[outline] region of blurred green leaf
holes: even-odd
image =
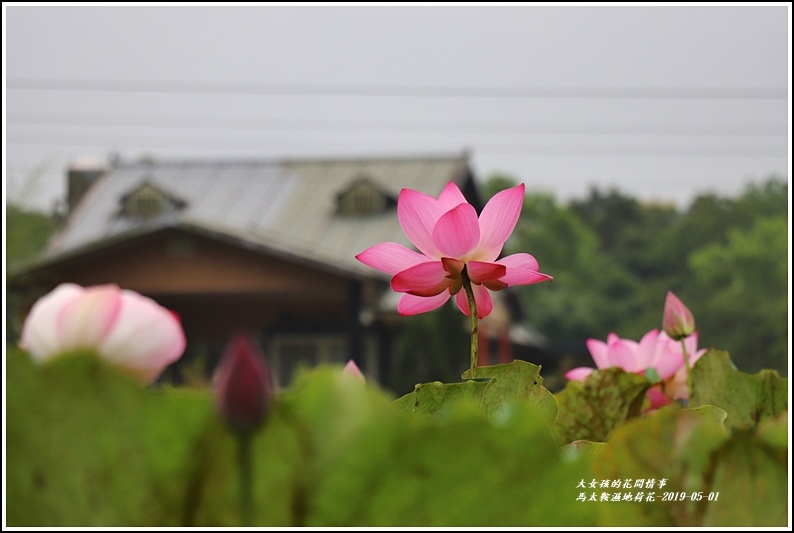
[[[649,492],[655,492],[655,501],[608,507],[603,509],[602,519],[606,525],[622,527],[629,526],[656,526],[660,527],[700,525],[703,502],[693,502],[688,498],[691,493],[703,492],[707,494],[711,488],[708,479],[711,466],[711,455],[726,439],[726,433],[720,420],[721,416],[716,408],[706,409],[682,409],[675,404],[652,412],[640,419],[635,419],[616,429],[594,467],[602,479],[656,479],[655,487]],[[682,501],[670,500],[665,501],[664,493],[687,493],[687,499]],[[658,484],[663,478],[666,483],[663,487]]]
[[[7,441],[6,484],[8,524],[15,526],[176,526],[180,524],[187,496],[185,483],[190,467],[189,461],[196,438],[213,416],[209,394],[186,390],[147,390],[107,367],[91,354],[63,358],[43,367],[35,366],[26,354],[10,348],[7,353]]]
[[[449,383],[434,382],[415,385],[415,390],[399,398],[395,402],[406,410],[409,414],[430,415],[443,411],[446,405],[463,398],[474,399],[482,406],[483,393],[496,381],[492,379],[485,381],[468,380],[460,383]]]
[[[493,414],[502,409],[506,402],[516,401],[523,402],[533,405],[549,424],[554,424],[558,411],[557,401],[552,393],[542,386],[543,378],[540,374],[541,367],[521,360],[515,360],[508,364],[477,367],[477,378],[490,377],[495,379],[483,390],[482,403],[487,413]],[[468,370],[461,376],[465,379],[473,378]]]
[[[692,392],[690,398],[690,406],[713,405],[721,407],[727,412],[726,426],[731,429],[742,429],[753,428],[761,421],[769,417],[773,417],[788,409],[788,380],[781,378],[775,370],[763,370],[753,375],[747,374],[736,369],[732,363],[727,352],[709,349],[696,363],[692,369]]]
[[[584,381],[569,381],[565,389],[555,395],[559,404],[559,412],[556,425],[563,443],[568,443],[577,440],[586,440],[602,442],[606,441],[614,430],[626,421],[640,415],[646,391],[652,385],[645,377],[625,372],[621,368],[613,367],[592,372]]]
[[[788,475],[789,471],[786,453],[779,453],[751,432],[739,430],[713,455],[714,468],[712,482],[709,492],[719,493],[718,499],[705,505],[702,525],[709,527],[784,527],[788,525],[789,492]]]
[[[595,457],[604,450],[607,444],[603,442],[596,442],[585,440],[576,440],[561,447],[562,453],[567,456],[574,457],[584,456]]]
[[[502,412],[497,422],[488,419],[476,401],[464,400],[448,405],[443,418],[416,418],[400,432],[386,461],[370,464],[369,469],[378,469],[378,475],[363,486],[357,500],[337,499],[337,506],[348,507],[355,504],[356,512],[346,524],[353,526],[448,527],[469,526],[492,527],[582,526],[593,523],[597,508],[575,501],[579,491],[576,487],[581,479],[591,475],[587,461],[564,462],[543,418],[531,406],[516,404]],[[367,456],[363,445],[349,452]],[[318,518],[317,524],[340,525]]]

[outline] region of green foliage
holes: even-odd
[[[94,357],[87,355],[60,360],[44,368],[35,367],[25,354],[11,349],[6,360],[8,375],[13,377],[7,380],[7,440],[6,473],[8,524],[16,526],[38,526],[67,525],[88,527],[134,525],[143,526],[174,526],[179,524],[179,512],[184,496],[184,482],[189,470],[188,458],[196,439],[209,419],[209,398],[186,390],[148,391],[104,366]]]
[[[521,527],[786,525],[787,413],[762,418],[755,431],[725,429],[726,412],[714,405],[684,410],[673,405],[640,418],[630,417],[649,382],[640,376],[610,371],[594,373],[593,379],[562,394],[559,419],[576,419],[573,400],[597,402],[601,413],[622,413],[605,442],[576,440],[560,448],[554,434],[554,397],[543,389],[538,367],[522,362],[477,369],[481,377],[454,384],[427,384],[398,401],[332,367],[301,374],[292,387],[276,397],[265,426],[252,438],[252,524],[264,527]],[[143,389],[89,354],[63,358],[43,367],[32,364],[26,354],[12,349],[7,356],[7,518],[9,526],[70,527],[240,527],[237,441],[216,416],[210,391],[168,388]],[[667,487],[655,487],[655,502],[586,502],[590,480],[651,480],[665,479]],[[665,492],[720,492],[716,500],[661,501]],[[616,390],[632,400],[620,403],[614,396]],[[587,386],[610,389],[601,396]]]
[[[691,406],[712,405],[720,405],[727,413],[726,426],[732,429],[752,429],[765,419],[776,416],[788,409],[788,380],[781,378],[775,370],[763,370],[753,376],[737,370],[732,363],[727,352],[710,350],[699,359],[692,369],[692,390],[690,401]]]
[[[689,256],[689,263],[694,275],[693,281],[699,297],[693,300],[699,330],[703,337],[719,338],[719,345],[736,354],[747,354],[741,364],[747,371],[756,371],[762,368],[786,369],[788,358],[788,302],[785,296],[788,292],[788,222],[786,216],[758,218],[748,230],[732,229],[727,234],[727,244],[708,244]]]
[[[641,419],[634,420],[617,429],[594,463],[596,475],[611,479],[665,479],[666,486],[656,490],[657,499],[653,504],[612,506],[603,509],[602,520],[616,526],[701,527],[734,526],[784,526],[787,522],[787,462],[785,449],[777,448],[757,435],[744,431],[726,432],[719,420],[725,416],[717,408],[681,409],[675,405],[654,412]],[[776,420],[777,426],[786,426],[785,420]]]
[[[557,428],[563,443],[569,443],[576,440],[607,441],[612,432],[628,420],[640,415],[645,397],[645,393],[652,384],[645,377],[625,372],[621,368],[614,367],[606,369],[593,371],[584,381],[570,381],[564,390],[556,394],[560,409],[557,421]]]
[[[479,405],[489,416],[502,415],[509,404],[518,403],[532,406],[550,426],[555,422],[558,410],[557,402],[552,394],[542,386],[543,379],[540,375],[540,367],[524,361],[515,361],[505,365],[477,367],[477,377],[473,378],[468,370],[463,374],[464,382],[447,384],[436,382],[416,385],[415,390],[395,401],[412,415],[433,415],[443,411],[462,399],[470,400]]]
[[[7,264],[11,266],[32,258],[43,250],[49,237],[54,230],[54,223],[51,217],[45,214],[28,210],[13,204],[7,204],[6,209],[6,254]]]
[[[482,406],[489,415],[502,412],[507,404],[517,402],[526,403],[535,407],[544,420],[550,425],[555,423],[558,412],[558,406],[554,395],[542,386],[543,378],[540,374],[541,367],[524,361],[516,360],[508,364],[478,367],[476,371],[476,378],[491,378],[488,389],[482,398]],[[472,372],[468,370],[461,375],[465,379],[473,379]]]
[[[334,369],[321,369],[301,377],[293,388],[277,399],[265,428],[253,439],[254,523],[261,526],[326,526],[585,525],[594,521],[594,508],[575,502],[575,483],[590,471],[586,458],[563,461],[546,418],[526,402],[515,403],[490,420],[479,406],[465,401],[449,402],[442,418],[412,417],[399,410],[384,394]],[[33,365],[22,352],[9,352],[8,431],[8,522],[14,526],[234,526],[239,524],[235,439],[216,418],[208,391],[166,389],[145,391],[89,355],[68,357],[42,368]],[[517,398],[532,389],[525,388],[510,395]],[[546,490],[558,482],[562,492]]]

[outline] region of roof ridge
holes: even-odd
[[[304,164],[373,162],[390,163],[403,163],[411,161],[429,161],[454,160],[465,161],[469,159],[470,153],[467,149],[461,152],[414,154],[401,154],[362,156],[348,155],[300,156],[290,156],[266,158],[247,157],[218,159],[214,158],[179,158],[148,161],[122,161],[116,164],[115,168],[125,168],[190,165],[210,165],[214,166],[227,165],[267,165]]]

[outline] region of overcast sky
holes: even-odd
[[[478,179],[502,172],[525,182],[529,191],[552,191],[561,202],[588,195],[590,185],[613,187],[642,199],[675,202],[684,208],[698,192],[739,195],[747,181],[789,175],[790,7],[782,4],[757,7],[548,7],[526,6],[494,7],[226,7],[29,7],[4,4],[4,183],[12,196],[48,209],[64,193],[66,162],[85,154],[134,160],[143,157],[204,159],[457,154],[467,149]]]

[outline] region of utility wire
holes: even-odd
[[[39,78],[12,78],[7,81],[6,89],[11,90],[154,93],[245,95],[262,95],[360,97],[476,98],[582,99],[621,99],[760,100],[783,100],[788,98],[788,88],[760,87],[627,87],[513,86],[355,84],[343,83],[264,83],[196,82],[153,80],[102,80]]]
[[[787,148],[743,144],[728,146],[694,146],[690,144],[664,145],[657,144],[605,146],[578,144],[553,145],[532,143],[518,144],[497,144],[463,143],[473,146],[477,154],[583,157],[661,157],[728,158],[765,157],[785,157]],[[175,138],[171,137],[162,142],[139,139],[128,141],[110,141],[106,138],[99,141],[71,136],[63,139],[51,136],[47,138],[39,136],[35,139],[7,137],[6,144],[48,146],[78,146],[105,147],[109,149],[179,150],[216,151],[224,152],[237,151],[262,152],[272,150],[275,142],[283,145],[284,140],[257,143],[249,140],[244,146],[237,142],[230,146],[221,146],[179,137],[180,144],[174,143]],[[331,137],[315,140],[317,141],[299,140],[293,143],[313,150],[319,145],[351,145],[350,141],[344,141]],[[407,149],[403,152],[427,152],[429,148],[425,146],[420,149]]]
[[[315,119],[303,120],[253,119],[246,117],[144,116],[140,115],[42,114],[8,116],[7,124],[42,126],[180,129],[295,131],[317,132],[334,131],[380,133],[454,133],[558,135],[616,136],[620,135],[643,136],[783,136],[788,134],[778,126],[770,123],[720,124],[645,124],[615,123],[609,124],[571,123],[544,124],[521,122],[493,123],[456,121],[420,122],[416,121],[330,120]]]

